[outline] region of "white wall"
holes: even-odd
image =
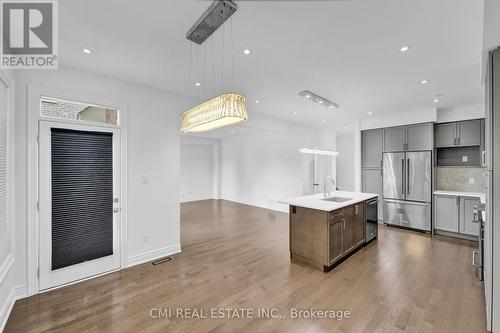
[[[214,146],[206,144],[197,144],[181,143],[180,152],[180,201],[183,202],[199,200],[212,199],[214,195]]]
[[[404,111],[393,113],[388,113],[379,115],[375,115],[367,117],[361,120],[361,130],[404,125],[411,124],[423,123],[428,122],[435,122],[437,119],[437,110],[434,106],[433,108],[429,108],[412,110]]]
[[[27,279],[27,209],[32,203],[27,202],[28,195],[27,190],[27,125],[28,121],[27,98],[27,89],[29,85],[46,86],[92,96],[96,96],[121,101],[127,105],[128,119],[128,201],[126,205],[128,225],[128,243],[126,249],[129,264],[147,260],[180,250],[179,195],[179,115],[186,106],[182,98],[156,89],[125,82],[87,72],[64,68],[54,71],[17,71],[16,78],[17,85],[16,94],[16,215],[16,281],[20,284],[25,284]],[[149,242],[143,243],[143,234],[149,234]],[[143,184],[144,177],[148,178],[147,184]]]
[[[281,120],[254,113],[249,116],[249,120],[242,129],[237,129],[234,135],[222,139],[222,155],[221,159],[222,179],[222,188],[221,195],[223,199],[234,201],[256,206],[288,212],[288,206],[277,203],[280,199],[302,195],[303,189],[304,171],[303,162],[311,156],[298,153],[303,144],[308,133],[313,133],[318,140],[322,140],[318,146],[327,149],[336,149],[335,138],[335,131],[313,129],[305,131],[303,126],[296,123]],[[330,170],[331,176],[335,178],[335,161],[332,157]]]
[[[437,122],[448,122],[464,120],[481,118],[485,117],[485,104],[476,104],[474,105],[467,105],[454,108],[439,108],[437,112]]]
[[[355,163],[355,138],[354,134],[345,135],[337,136],[336,140],[337,150],[339,152],[339,156],[337,158],[337,186],[340,190],[347,191],[355,191],[355,171],[354,167]]]

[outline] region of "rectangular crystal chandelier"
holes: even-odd
[[[200,104],[189,110],[183,113],[182,118],[181,133],[196,132],[203,132],[230,125],[233,125],[247,120],[248,117],[245,104],[246,97],[240,94],[234,93],[226,93]]]

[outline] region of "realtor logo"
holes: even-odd
[[[56,0],[51,0],[39,1],[35,0],[27,1],[13,1],[3,0],[1,4],[2,31],[1,38],[1,68],[10,69],[57,69],[58,63],[57,50],[58,52],[57,19],[57,4]]]

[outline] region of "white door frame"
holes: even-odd
[[[40,120],[47,120],[68,123],[116,128],[120,128],[121,136],[121,215],[120,236],[120,265],[123,270],[127,265],[127,211],[128,207],[127,184],[127,104],[121,101],[113,100],[103,97],[83,94],[67,90],[57,89],[48,87],[34,86],[29,85],[27,97],[28,121],[27,146],[28,155],[27,160],[27,259],[27,285],[28,297],[40,292],[38,275],[39,265],[39,213],[37,207],[39,188],[38,124]],[[40,116],[40,101],[41,97],[48,97],[115,108],[119,110],[119,125],[103,124],[81,121],[66,120]]]

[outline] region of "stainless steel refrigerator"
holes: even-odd
[[[409,152],[383,153],[383,186],[384,208],[384,223],[391,225],[406,227],[430,232],[431,228],[432,175],[432,154],[429,150],[422,152]]]

